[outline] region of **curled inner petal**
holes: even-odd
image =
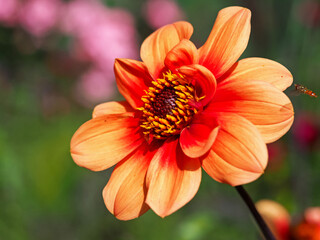
[[[178,69],[178,71],[191,81],[192,81],[196,88],[196,94],[199,102],[199,99],[200,101],[202,106],[206,106],[212,99],[215,93],[217,86],[216,80],[213,74],[206,68],[202,66],[197,64],[192,64],[194,65],[182,66],[182,67]]]
[[[114,70],[118,88],[120,92],[126,99],[133,108],[138,107],[142,105],[141,98],[143,94],[145,89],[146,89],[151,85],[152,79],[148,72],[148,71],[144,63],[135,60],[127,59],[115,59]]]
[[[181,132],[180,137],[180,145],[184,153],[188,156],[192,158],[200,157],[207,153],[212,146],[217,136],[218,132],[220,128],[215,121],[212,120],[210,116],[209,118],[204,114],[199,114],[195,116],[191,124]]]
[[[141,53],[140,51],[141,58],[146,65],[151,75],[154,79],[158,78],[165,65],[164,66],[164,61],[168,52],[172,50],[182,39],[189,39],[193,32],[193,28],[191,24],[187,22],[182,21],[178,22],[164,26],[153,33],[144,41],[141,47]]]
[[[179,68],[182,66],[186,65],[197,64],[199,59],[198,54],[197,48],[195,46],[192,42],[186,39],[184,39],[167,54],[164,62],[168,69],[169,69],[174,72]]]

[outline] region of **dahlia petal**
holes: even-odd
[[[192,64],[194,65],[183,66],[178,69],[178,72],[185,76],[187,79],[191,80],[193,84],[196,88],[196,94],[199,99],[202,98],[201,102],[202,106],[204,106],[208,104],[212,99],[215,93],[217,85],[216,80],[213,74],[206,68],[202,66],[197,64]]]
[[[278,123],[271,124],[271,126],[267,124],[265,125],[259,125],[255,124],[255,125],[264,139],[265,143],[271,143],[276,141],[288,132],[288,131],[292,125],[294,120],[294,113],[292,109],[292,116],[288,118],[288,119]],[[285,109],[285,111],[289,111],[291,110]],[[291,103],[289,106],[292,107]]]
[[[278,239],[290,239],[289,235],[290,233],[291,217],[289,213],[285,208],[285,207],[278,203],[271,200],[268,200],[264,199],[266,200],[261,200],[256,203],[255,205],[258,211],[263,218],[277,240]]]
[[[239,61],[232,66],[219,80],[219,82],[226,81],[262,81],[267,82],[271,84],[280,90],[283,91],[288,88],[292,84],[293,80],[293,76],[287,68],[280,64],[274,61],[268,59],[260,58],[247,58]]]
[[[214,125],[205,117],[201,114],[202,115],[197,115],[191,125],[187,127],[181,131],[179,140],[182,151],[188,156],[194,158],[200,157],[209,151],[213,144],[215,140],[219,130],[219,126]]]
[[[208,68],[214,75],[216,79],[223,75],[237,60],[241,55],[245,49],[248,43],[251,28],[250,23],[251,13],[248,9],[240,7],[230,7],[222,9],[219,13],[212,30],[206,42],[199,50],[200,59],[198,63]]]
[[[93,111],[92,116],[94,118],[110,114],[120,114],[124,113],[133,112],[134,110],[127,101],[121,101],[117,102],[113,101],[112,102],[108,102],[100,104],[95,107]]]
[[[148,72],[148,71],[144,63],[139,61],[128,59],[116,59],[115,61],[114,68],[116,80],[119,91],[125,98],[133,108],[140,107],[143,103],[140,98],[145,94],[144,90],[148,89],[149,86],[151,86],[152,79]]]
[[[149,145],[144,144],[125,159],[116,165],[108,183],[103,191],[103,196],[107,209],[120,220],[128,220],[139,217],[147,211],[150,207],[145,202],[146,193],[145,178],[150,162],[154,154],[154,151],[149,151]]]
[[[190,65],[196,63],[198,63],[198,53],[197,49],[194,44],[190,41],[186,39],[183,39],[180,43],[173,48],[167,55],[164,62],[168,69],[169,69],[174,72],[180,67],[184,65]]]
[[[214,98],[208,107],[206,111],[215,112],[231,112],[243,116],[254,124],[260,132],[265,142],[270,143],[275,141],[284,135],[290,128],[293,122],[294,116],[293,108],[290,99],[281,91],[270,84],[262,81],[252,81],[248,82],[242,81],[226,81],[218,84],[217,90]]]
[[[201,180],[201,168],[199,159],[192,159],[183,154],[177,140],[169,141],[167,140],[161,148],[157,152],[151,161],[147,174],[146,182],[148,190],[146,202],[155,213],[162,217],[169,215],[183,206],[192,199],[198,190]]]
[[[205,171],[214,179],[220,182],[234,186],[248,183],[253,181],[261,175],[266,167],[268,157],[266,145],[263,140],[260,134],[253,124],[244,118],[235,114],[224,113],[224,114],[211,115],[216,119],[217,123],[220,127],[218,134],[208,155],[203,158],[202,165]]]
[[[164,67],[164,61],[167,54],[170,51],[183,39],[189,39],[193,32],[193,28],[191,24],[187,22],[182,21],[178,22],[164,26],[153,33],[147,38],[145,40],[142,44],[140,52],[141,58],[146,65],[148,69],[150,74],[152,75],[154,79],[157,79],[160,73]]]
[[[230,185],[233,186],[241,185],[252,182],[260,177],[262,173],[257,173],[244,170],[241,169],[234,166],[226,161],[216,153],[215,152],[211,150],[206,158],[206,160],[204,164],[203,162],[203,167],[207,174],[217,181],[221,183],[225,183]]]
[[[123,159],[138,147],[139,147],[144,140],[139,131],[139,119],[119,114],[113,114],[94,118],[85,123],[76,131],[71,140],[71,155],[76,164],[94,171],[100,171],[109,168]]]

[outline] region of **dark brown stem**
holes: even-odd
[[[257,223],[266,240],[276,240],[276,238],[275,238],[263,219],[257,210],[251,198],[243,187],[243,186],[240,185],[235,187],[237,191],[248,207],[250,211]]]

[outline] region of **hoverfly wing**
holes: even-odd
[[[297,96],[301,95],[301,92],[295,89],[293,89],[288,93],[292,96]]]

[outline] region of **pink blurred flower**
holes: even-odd
[[[124,58],[135,58],[138,56],[137,51],[136,39],[134,22],[132,16],[126,11],[119,9],[110,9],[101,3],[93,0],[88,1],[80,0],[76,0],[69,3],[66,7],[64,12],[61,27],[64,32],[71,35],[75,38],[76,51],[82,58],[87,57],[87,60],[91,61],[95,66],[108,74],[113,71],[113,65],[115,57]]]
[[[19,7],[19,0],[0,0],[0,22],[1,22],[6,25],[11,26],[16,22],[17,12],[17,11]]]
[[[75,96],[78,101],[83,105],[90,107],[99,103],[109,100],[113,96],[115,92],[114,77],[112,74],[108,75],[100,70],[95,68],[92,68],[87,72],[83,75],[77,83],[75,89]]]
[[[84,50],[97,65],[98,67],[107,71],[113,71],[113,67],[114,61],[116,57],[121,58],[137,58],[137,49],[135,43],[135,39],[133,34],[130,34],[130,31],[125,31],[123,28],[127,26],[121,26],[123,22],[109,22],[106,26],[102,25],[93,27],[89,35],[85,35],[79,39]]]
[[[125,58],[137,58],[138,52],[136,42],[136,35],[133,17],[126,11],[119,9],[110,9],[98,1],[90,0],[75,0],[68,3],[65,7],[61,24],[62,31],[74,38],[73,53],[80,61],[86,61],[92,64],[92,68],[82,76],[75,88],[76,98],[81,104],[89,107],[108,100],[112,97],[115,92],[115,81],[113,73],[113,65],[116,57]]]
[[[90,0],[75,0],[68,3],[65,7],[63,12],[63,16],[61,24],[61,29],[65,32],[72,35],[78,36],[84,34],[89,29],[95,25],[100,23],[104,21],[105,15],[105,6],[98,1]]]
[[[37,37],[42,37],[54,28],[58,21],[60,17],[60,9],[63,3],[58,0],[28,0],[23,5],[20,10],[20,14],[19,18],[21,26],[27,31],[31,34]]]
[[[172,23],[176,21],[181,20],[184,18],[184,13],[176,2],[172,0],[148,0],[144,7],[146,19],[148,23],[152,28],[156,29],[161,27],[167,24]]]
[[[293,130],[293,136],[296,142],[302,147],[307,148],[311,148],[316,142],[319,136],[319,122],[320,122],[316,115],[314,116],[308,113],[302,113],[298,115],[297,115],[296,119],[293,125],[292,132]]]

